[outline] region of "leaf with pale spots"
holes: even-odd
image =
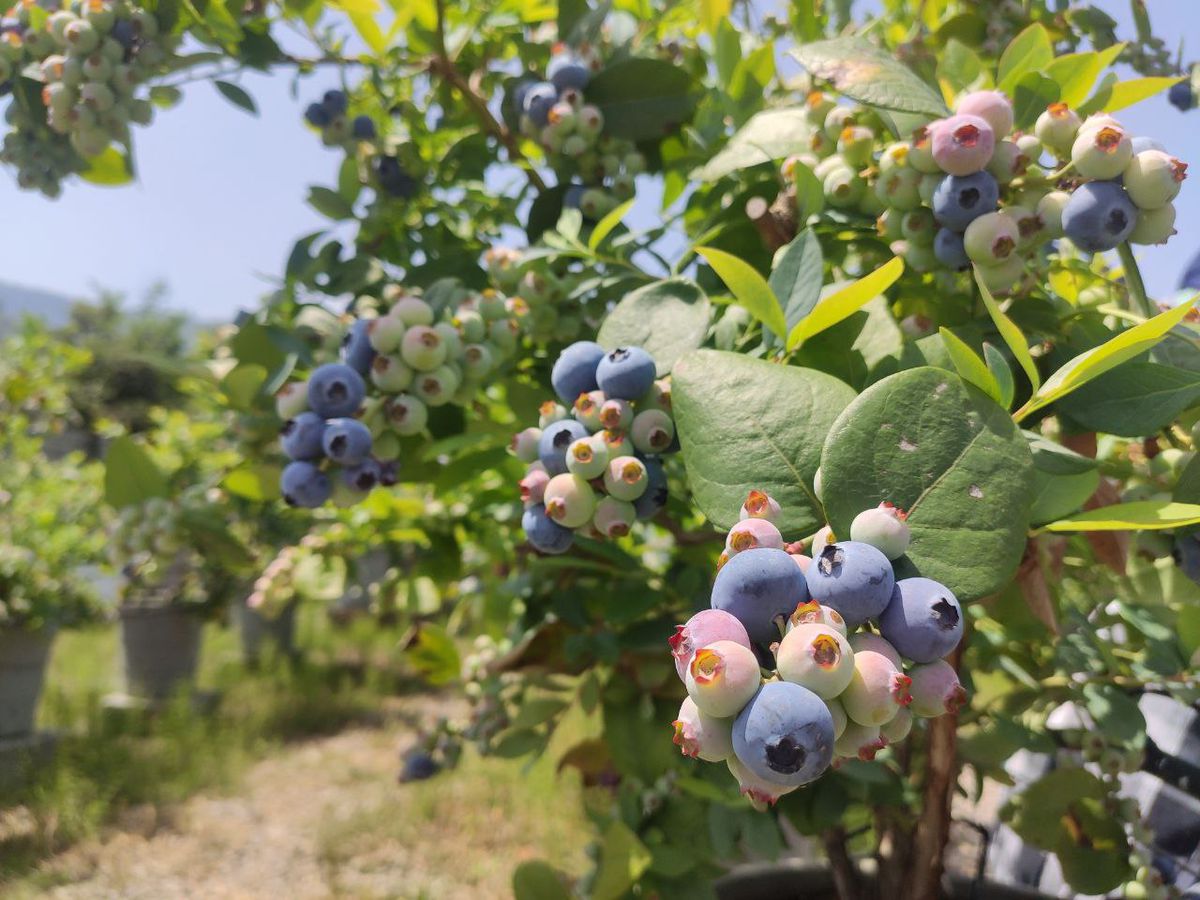
[[[835,533],[847,535],[853,516],[886,500],[908,511],[913,541],[907,556],[923,575],[945,583],[964,603],[1000,590],[1016,570],[1024,548],[1034,476],[1032,457],[1026,442],[1005,411],[981,391],[946,370],[924,367],[898,372],[867,389],[838,418],[826,439],[821,458],[822,488],[827,513]]]
[[[819,504],[812,492],[812,480],[820,459],[821,445],[832,423],[854,398],[854,390],[836,378],[814,370],[765,362],[722,351],[700,350],[681,357],[672,374],[673,409],[693,495],[700,508],[717,527],[728,528],[738,521],[740,507],[751,489],[763,490],[779,502],[783,512],[777,524],[789,540],[811,534],[824,523]]]

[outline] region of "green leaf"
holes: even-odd
[[[1136,700],[1112,685],[1100,684],[1090,684],[1083,687],[1083,693],[1087,710],[1102,734],[1110,741],[1117,742],[1140,750],[1144,745],[1146,734],[1146,722]]]
[[[819,240],[814,232],[805,228],[787,245],[777,252],[768,284],[783,308],[786,328],[788,334],[804,318],[809,314],[820,299],[824,274],[823,265],[823,256]]]
[[[254,100],[244,89],[237,85],[223,80],[215,80],[213,83],[221,95],[231,103],[241,109],[257,117],[258,113]]]
[[[1173,327],[1180,323],[1198,298],[1194,298],[1123,332],[1101,345],[1076,356],[1048,378],[1015,416],[1018,420],[1068,394],[1094,378],[1139,355],[1159,343]]]
[[[700,10],[700,24],[702,29],[711,35],[715,35],[719,26],[729,16],[732,5],[732,0],[699,0]]]
[[[806,148],[812,129],[802,108],[768,110],[756,113],[732,136],[722,149],[705,164],[692,172],[690,177],[702,181],[713,181],[733,172],[759,164],[783,159]]]
[[[1099,53],[1089,51],[1066,54],[1053,59],[1044,69],[1044,74],[1054,81],[1059,87],[1059,100],[1074,108],[1080,105],[1089,95],[1097,77],[1103,68],[1103,59]]]
[[[221,389],[234,409],[244,411],[251,410],[270,373],[265,367],[253,364],[239,363],[221,380]]]
[[[309,190],[308,203],[319,212],[329,218],[336,220],[353,219],[354,213],[352,205],[338,193],[325,187],[313,186]]]
[[[1059,99],[1060,88],[1057,83],[1039,72],[1026,72],[1018,81],[1013,90],[1014,123],[1019,127],[1031,127],[1047,107]]]
[[[1174,84],[1187,79],[1177,76],[1170,77],[1147,77],[1128,80],[1115,83],[1110,87],[1108,98],[1102,108],[1103,112],[1114,112],[1131,106],[1170,88]]]
[[[1088,430],[1129,437],[1149,435],[1169,426],[1181,413],[1200,401],[1200,373],[1155,363],[1128,362],[1086,384],[1058,402],[1057,409]]]
[[[359,175],[358,163],[354,156],[348,154],[339,168],[337,192],[341,198],[351,205],[356,201],[361,191],[362,185]]]
[[[558,185],[540,192],[531,204],[526,225],[526,233],[531,242],[537,241],[545,231],[553,229],[559,219],[563,208],[566,189],[566,185]]]
[[[446,685],[460,678],[461,662],[456,646],[444,628],[434,623],[426,623],[421,626],[415,640],[406,653],[409,663],[432,685]]]
[[[853,390],[833,377],[817,371],[770,363],[722,351],[700,350],[679,359],[672,376],[673,407],[691,487],[697,505],[717,528],[728,528],[738,521],[740,508],[751,488],[766,491],[781,504],[783,511],[778,525],[784,533],[810,534],[825,522],[821,507],[812,490],[812,480],[820,460],[820,447],[833,422],[854,398]]]
[[[634,199],[630,199],[621,204],[603,217],[593,228],[588,241],[588,249],[594,252],[608,235],[617,227],[634,204]]]
[[[1117,504],[1086,511],[1071,517],[1055,521],[1043,526],[1043,530],[1053,532],[1128,531],[1170,529],[1200,524],[1200,504],[1182,503],[1164,500],[1148,500]]]
[[[515,868],[512,878],[512,885],[514,900],[571,900],[572,895],[566,884],[566,876],[542,860],[524,861]]]
[[[114,147],[110,146],[97,156],[88,159],[88,166],[80,174],[81,178],[90,183],[103,186],[119,186],[131,183],[133,179],[133,173],[128,157]]]
[[[560,40],[568,38],[576,26],[589,10],[587,0],[558,0],[557,23],[557,32]]]
[[[906,510],[913,540],[907,556],[922,574],[943,582],[965,603],[994,593],[1007,584],[1024,551],[1033,477],[1032,457],[1026,441],[1005,411],[980,391],[944,369],[921,367],[900,372],[870,386],[840,415],[825,442],[821,457],[822,489],[829,521],[836,535],[847,535],[853,516],[886,500]]]
[[[988,312],[1002,337],[1029,380],[1033,391],[1037,391],[1040,384],[1040,377],[1030,354],[1027,341],[1020,330],[1000,308],[976,271],[975,279]]]
[[[1037,468],[1032,489],[1033,501],[1029,520],[1035,526],[1068,516],[1080,509],[1096,490],[1100,480],[1099,472],[1095,470],[1066,475],[1052,475]]]
[[[381,55],[387,48],[387,39],[372,13],[359,9],[348,9],[345,13],[358,34],[374,54]]]
[[[997,81],[999,89],[1012,97],[1018,80],[1026,73],[1044,68],[1054,57],[1052,45],[1049,34],[1041,24],[1036,23],[1029,26],[1016,36],[1001,55],[998,67]]]
[[[939,117],[947,114],[948,110],[940,95],[897,59],[891,51],[881,48],[861,37],[853,36],[805,44],[792,50],[792,55],[816,78],[831,82],[839,93],[866,105]]]
[[[736,256],[710,247],[696,247],[695,252],[703,257],[731,291],[735,300],[781,339],[787,333],[783,310],[768,283],[755,269]]]
[[[169,492],[166,478],[150,456],[128,434],[115,438],[108,446],[105,455],[105,500],[115,509],[142,503],[151,498],[167,497]]]
[[[233,495],[257,502],[265,502],[279,499],[281,495],[279,486],[280,466],[267,464],[255,465],[246,464],[229,472],[221,482],[223,488]]]
[[[984,75],[984,64],[978,55],[966,45],[952,37],[947,43],[938,62],[937,69],[938,80],[942,87],[944,93],[948,91],[952,94],[958,94],[975,86]]]
[[[861,308],[892,285],[903,274],[904,264],[900,257],[893,257],[889,262],[844,288],[820,301],[788,334],[787,349],[791,351],[810,338],[841,321]]]
[[[672,278],[645,286],[626,295],[606,317],[599,330],[596,341],[610,350],[625,345],[640,346],[654,357],[660,376],[668,374],[682,355],[701,346],[708,331],[710,303],[699,287],[687,279]]]
[[[1011,408],[1015,393],[1015,385],[1012,370],[1001,352],[988,342],[984,342],[983,346],[985,362],[995,381],[999,392],[998,403],[1005,409]]]
[[[156,85],[151,87],[148,95],[151,102],[156,106],[160,108],[169,108],[177,104],[182,99],[182,91],[176,87],[165,85]]]
[[[998,405],[1007,408],[1002,399],[999,385],[986,364],[968,345],[947,328],[940,327],[939,332],[945,343],[952,362],[961,377],[989,395]]]
[[[606,134],[634,141],[656,140],[688,120],[695,105],[697,92],[691,76],[687,71],[665,60],[631,57],[610,65],[592,78],[587,87],[587,102],[598,107],[604,116]]]
[[[617,820],[610,823],[602,839],[601,857],[591,895],[596,900],[619,900],[645,872],[652,862],[652,854],[639,839],[623,822]]]

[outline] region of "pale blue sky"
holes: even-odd
[[[253,307],[281,270],[293,240],[327,223],[304,202],[307,184],[332,184],[341,152],[325,149],[301,121],[303,104],[337,82],[337,72],[325,69],[302,80],[298,100],[290,97],[291,73],[246,76],[241,82],[259,103],[260,118],[250,117],[221,98],[209,83],[187,86],[184,101],[135,134],[140,178],[136,184],[113,189],[72,182],[57,202],[17,189],[10,170],[0,172],[0,206],[9,225],[0,280],[86,296],[96,284],[138,296],[159,279],[169,286],[168,304],[206,320],[228,319],[237,309]],[[1171,152],[1192,163],[1195,176],[1186,183],[1178,205],[1178,235],[1166,247],[1145,249],[1139,254],[1151,294],[1169,296],[1187,262],[1200,243],[1200,110],[1182,116],[1158,96],[1119,115],[1133,131],[1163,140]],[[1188,3],[1161,1],[1149,4],[1158,34],[1187,40],[1188,59],[1200,55],[1200,29]],[[1122,33],[1129,33],[1127,0],[1099,0],[1122,24]]]

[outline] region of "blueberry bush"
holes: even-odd
[[[731,0],[510,3],[123,3],[16,4],[0,24],[9,103],[3,153],[21,184],[53,196],[77,177],[115,186],[135,178],[133,126],[178,101],[184,81],[209,80],[234,105],[256,111],[238,76],[251,68],[294,72],[305,121],[338,158],[330,179],[307,194],[330,226],[296,240],[276,291],[230,327],[197,377],[216,404],[210,455],[172,454],[169,422],[144,442],[121,436],[108,446],[108,498],[120,511],[111,548],[131,577],[150,579],[182,558],[197,600],[241,590],[256,607],[279,607],[319,571],[362,579],[372,610],[412,616],[406,659],[433,684],[459,684],[472,705],[469,720],[442,722],[428,744],[451,767],[464,740],[502,758],[548,757],[581,776],[596,834],[593,871],[572,878],[543,861],[522,862],[512,880],[518,899],[700,894],[745,852],[773,857],[795,832],[822,840],[841,897],[937,897],[956,796],[976,798],[1017,750],[1058,753],[1060,767],[1006,802],[1000,815],[1025,841],[1054,852],[1078,892],[1165,897],[1152,835],[1119,792],[1119,776],[1140,766],[1147,730],[1136,699],[1146,691],[1194,699],[1200,636],[1200,339],[1192,298],[1149,298],[1134,248],[1173,239],[1176,203],[1194,202],[1169,134],[1132,135],[1119,113],[1159,92],[1190,109],[1195,77],[1155,34],[1144,2],[1131,0],[1131,35],[1095,3],[887,0],[874,20],[850,0],[794,5],[786,19]],[[341,88],[305,91],[307,75],[336,69]]]

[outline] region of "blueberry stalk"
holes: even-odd
[[[1154,314],[1146,294],[1145,286],[1132,250],[1128,242],[1122,242],[1117,248],[1119,257],[1122,263],[1125,283],[1136,311],[1147,319],[1151,318]]]

